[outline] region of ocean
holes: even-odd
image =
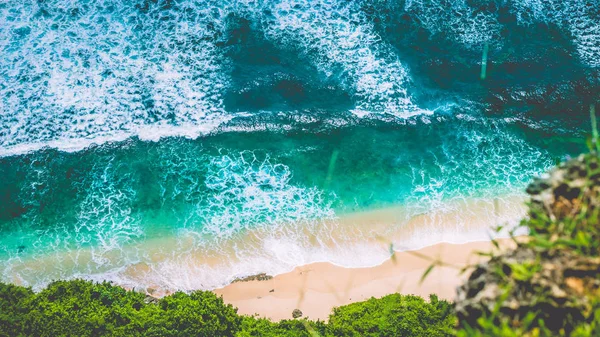
[[[8,0],[0,5],[0,280],[40,288],[55,279],[83,278],[112,281],[129,287],[177,290],[212,289],[253,273],[282,273],[300,265],[322,260],[349,267],[376,265],[387,259],[393,250],[416,248],[440,242],[462,242],[488,239],[495,224],[516,223],[524,214],[520,205],[528,182],[562,160],[586,150],[586,138],[591,131],[589,108],[598,102],[600,90],[600,0],[516,0],[346,1],[324,0],[255,1],[171,0],[38,1]],[[489,215],[497,209],[502,208],[502,217]],[[376,248],[375,241],[389,248]]]

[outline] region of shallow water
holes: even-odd
[[[330,236],[347,222],[334,220],[358,212],[401,206],[405,215],[385,224],[394,231],[419,214],[456,211],[455,203],[481,199],[487,202],[522,194],[526,183],[558,161],[584,150],[589,126],[589,106],[598,100],[600,55],[600,3],[596,1],[372,1],[111,1],[31,2],[10,0],[0,5],[0,258],[3,280],[39,287],[53,278],[87,277],[120,280],[120,271],[136,263],[160,271],[148,254],[149,245],[178,258],[201,254],[235,255],[235,269],[210,265],[210,287],[267,266],[289,268],[290,257],[268,255],[245,259],[248,233],[279,233],[279,241],[270,238],[248,246],[268,250],[283,243],[306,248],[308,237]],[[357,263],[357,256],[338,257],[333,249],[324,249],[310,258],[351,266]],[[161,283],[176,288],[191,282]],[[44,261],[44,267],[32,267],[31,261]],[[465,229],[464,240],[473,239]]]

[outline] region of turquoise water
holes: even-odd
[[[521,194],[528,181],[560,160],[583,151],[589,127],[589,105],[598,101],[600,54],[600,4],[596,1],[356,1],[108,1],[34,2],[10,0],[0,5],[0,264],[4,280],[39,287],[53,278],[88,277],[123,281],[122,268],[141,263],[162,271],[152,257],[135,247],[164,238],[193,238],[193,243],[164,249],[176,260],[194,254],[232,254],[222,247],[238,247],[240,253],[226,267],[212,266],[198,273],[214,273],[204,284],[145,280],[169,287],[213,287],[243,274],[289,268],[293,263],[276,254],[265,256],[244,251],[244,234],[256,231],[270,237],[259,249],[271,250],[275,233],[279,241],[306,247],[302,231],[329,233],[318,224],[353,213],[402,206],[411,216],[446,209],[458,200],[488,200]],[[320,250],[296,263],[322,260],[351,265],[356,256],[334,257],[330,250]],[[27,261],[46,261],[42,272]],[[92,252],[88,259],[64,258]],[[482,71],[484,50],[489,51]],[[402,227],[403,221],[387,225]]]

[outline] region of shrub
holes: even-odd
[[[420,297],[410,295],[404,296],[397,294],[392,294],[379,299],[372,298],[366,301],[351,304],[334,309],[328,324],[328,333],[334,336],[401,336],[405,337],[418,336],[428,337],[443,336],[451,336],[455,324],[455,320],[450,303],[438,299],[436,295],[431,295],[429,303]]]
[[[155,305],[150,305],[145,308],[145,312],[149,313],[146,322],[145,335],[158,337],[179,336],[200,336],[204,337],[223,336],[234,336],[237,332],[241,323],[241,317],[237,315],[237,310],[230,305],[226,305],[221,298],[210,292],[202,291],[195,291],[189,295],[180,292],[164,297]]]
[[[0,335],[11,336],[21,335],[32,336],[205,336],[235,336],[241,324],[241,317],[237,315],[237,310],[230,305],[224,304],[223,300],[210,292],[199,291],[188,294],[179,292],[161,299],[158,303],[146,303],[144,294],[126,290],[107,282],[97,283],[81,280],[54,282],[38,294],[34,294],[30,289],[11,285],[0,284]]]
[[[23,325],[23,320],[26,313],[24,302],[34,295],[33,291],[31,289],[9,284],[0,283],[0,336],[15,336],[19,334]]]
[[[246,316],[243,321],[241,330],[236,337],[252,337],[256,336],[265,337],[308,337],[325,336],[326,323],[319,321],[314,322],[306,319],[292,320],[283,320],[279,322],[273,322],[267,319],[250,316]]]

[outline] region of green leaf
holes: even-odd
[[[419,285],[420,285],[424,282],[425,278],[429,275],[435,266],[437,264],[433,263],[435,264],[431,264],[426,270],[421,277],[419,281]]]

